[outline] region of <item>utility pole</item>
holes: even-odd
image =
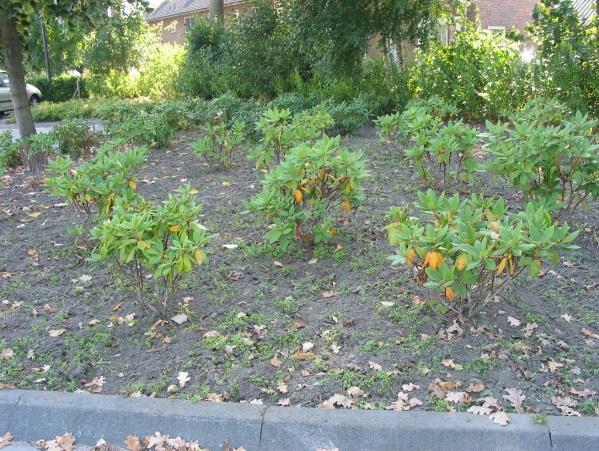
[[[44,21],[41,15],[38,15],[40,26],[42,42],[44,52],[44,56],[48,79],[51,79],[52,76],[51,71],[50,64],[48,47],[46,31]]]

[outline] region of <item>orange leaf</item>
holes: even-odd
[[[180,231],[181,229],[181,225],[177,224],[175,225],[173,225],[169,226],[169,231],[173,233],[176,233]]]
[[[410,248],[405,254],[406,259],[410,265],[413,265],[413,260],[416,255],[416,253],[414,249],[412,248]]]
[[[303,194],[301,190],[299,189],[295,189],[293,192],[293,197],[295,201],[298,205],[302,205],[303,203]]]
[[[433,269],[438,269],[440,265],[443,261],[443,257],[442,254],[437,251],[429,251],[425,257],[424,266],[427,267],[427,266],[432,268]]]
[[[507,257],[504,257],[501,261],[497,269],[497,273],[500,274],[504,271],[505,268],[508,261]]]
[[[451,287],[447,287],[445,290],[444,295],[449,301],[451,301],[457,296]]]
[[[469,261],[468,255],[461,253],[456,260],[455,266],[458,271],[460,271],[464,269],[467,265]]]
[[[351,205],[350,201],[343,201],[341,204],[341,208],[345,211],[351,211]]]

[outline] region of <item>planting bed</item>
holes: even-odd
[[[260,190],[261,172],[241,155],[229,171],[213,171],[188,149],[197,132],[182,133],[167,149],[153,150],[138,174],[138,190],[147,198],[159,201],[179,185],[191,183],[203,208],[200,220],[209,230],[208,263],[189,273],[165,317],[150,315],[137,304],[125,277],[104,264],[92,265],[86,261],[95,243],[71,235],[67,229],[84,221],[71,207],[32,184],[24,173],[9,173],[0,192],[0,384],[47,390],[83,390],[108,393],[317,406],[339,393],[340,403],[365,408],[384,408],[391,405],[402,391],[423,402],[413,409],[466,410],[483,396],[495,397],[506,411],[599,415],[599,384],[598,219],[596,203],[577,212],[570,222],[582,231],[575,242],[581,249],[563,254],[560,263],[536,279],[521,278],[469,323],[460,324],[431,310],[407,267],[392,268],[386,258],[394,252],[382,230],[387,222],[385,214],[391,206],[411,205],[421,187],[415,173],[402,159],[400,146],[381,144],[371,126],[344,140],[347,147],[364,150],[372,176],[366,184],[366,201],[329,245],[313,247],[303,243],[284,256],[262,240],[267,224],[246,209],[245,202]],[[502,195],[513,209],[519,206],[515,192],[498,182],[486,178],[463,190]],[[188,319],[180,325],[168,319],[182,312]],[[446,392],[468,393],[456,402]],[[181,372],[188,373],[189,382],[177,381]],[[513,388],[522,391],[515,403]]]

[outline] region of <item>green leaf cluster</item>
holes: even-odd
[[[239,145],[243,143],[245,124],[237,121],[229,128],[223,120],[212,124],[206,124],[201,130],[206,134],[191,145],[191,150],[198,155],[204,158],[210,167],[216,166],[225,169],[227,169],[231,167],[234,152]]]
[[[525,210],[515,213],[508,212],[502,199],[474,195],[462,201],[457,193],[448,198],[444,193],[437,195],[430,189],[425,193],[419,193],[419,200],[415,207],[425,219],[410,217],[405,209],[393,209],[389,215],[394,222],[386,227],[390,243],[398,248],[397,253],[390,258],[393,263],[415,265],[418,283],[429,289],[429,293],[449,310],[462,315],[470,316],[478,312],[526,268],[532,276],[539,276],[543,262],[556,263],[559,259],[558,250],[563,249],[574,249],[572,242],[579,232],[571,232],[567,224],[554,223],[547,209],[534,203],[527,204]]]
[[[340,137],[329,138],[326,134],[313,143],[307,142],[299,144],[288,153],[282,163],[264,177],[262,192],[252,199],[250,207],[254,210],[262,213],[274,223],[265,236],[269,242],[278,244],[283,251],[287,250],[294,237],[299,240],[318,243],[330,240],[336,233],[334,211],[338,209],[348,212],[362,204],[363,196],[362,184],[369,175],[362,152],[352,152],[340,146]]]

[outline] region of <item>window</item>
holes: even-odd
[[[192,28],[194,19],[193,17],[185,17],[184,20],[184,29],[186,34],[190,32]]]
[[[490,26],[489,25],[488,30],[494,33],[503,34],[505,33],[505,27],[503,26]]]
[[[176,33],[177,27],[177,20],[172,20],[169,24],[164,27],[166,28],[164,28],[166,32],[175,33]]]

